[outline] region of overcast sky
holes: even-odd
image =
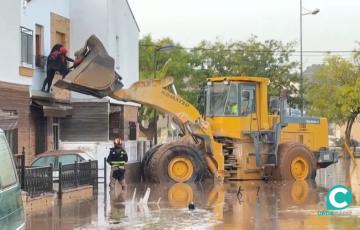
[[[142,36],[150,33],[155,38],[170,37],[187,47],[192,47],[202,40],[208,40],[213,41],[217,39],[222,41],[235,40],[246,40],[252,35],[257,35],[261,40],[272,39],[281,40],[285,42],[298,41],[297,51],[299,47],[299,39],[300,35],[299,28],[299,0],[172,0],[129,0],[132,9],[140,28]],[[356,41],[360,41],[360,0],[303,0],[303,7],[310,10],[320,8],[320,13],[316,15],[308,15],[303,17],[303,50],[353,50],[356,46]],[[320,63],[321,58],[317,55],[306,54],[304,58],[305,65]],[[345,57],[349,57],[348,53]]]

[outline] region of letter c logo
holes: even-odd
[[[329,190],[327,194],[327,208],[330,210],[340,210],[344,209],[348,207],[352,201],[352,195],[350,189],[344,186],[340,185],[336,185]]]

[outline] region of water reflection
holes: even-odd
[[[73,229],[77,227],[80,227],[93,222],[97,222],[97,204],[96,199],[85,199],[83,200],[74,200],[65,204],[58,203],[55,207],[48,210],[39,211],[35,211],[26,217],[26,225],[27,229],[36,230],[61,229],[68,230]]]
[[[119,191],[105,192],[100,190],[97,199],[75,202],[57,207],[48,212],[39,214],[33,214],[28,217],[27,229],[170,229],[305,229],[356,229],[360,224],[360,207],[358,206],[360,198],[360,170],[350,161],[341,160],[338,164],[330,166],[326,169],[319,170],[316,181],[312,182],[302,181],[280,182],[244,181],[227,182],[223,185],[210,182],[205,182],[201,184],[144,184],[130,185],[126,192]],[[354,196],[353,203],[348,210],[352,213],[345,216],[318,216],[318,211],[326,209],[325,200],[327,189],[336,184],[343,184],[350,187]],[[147,187],[151,190],[148,203],[142,203],[138,201],[145,196]],[[187,205],[193,201],[195,205],[195,211],[189,210]]]

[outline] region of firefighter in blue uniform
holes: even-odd
[[[107,162],[111,165],[111,172],[110,187],[114,189],[117,180],[121,185],[123,190],[126,189],[125,178],[125,164],[128,160],[128,157],[126,152],[122,147],[122,141],[120,138],[116,138],[115,140],[114,138],[114,147],[110,149],[110,150],[109,154],[107,158]]]

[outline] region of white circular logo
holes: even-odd
[[[350,189],[342,185],[336,185],[329,190],[327,194],[327,205],[328,209],[333,210],[339,210],[344,209],[348,207],[352,201],[352,194]]]

